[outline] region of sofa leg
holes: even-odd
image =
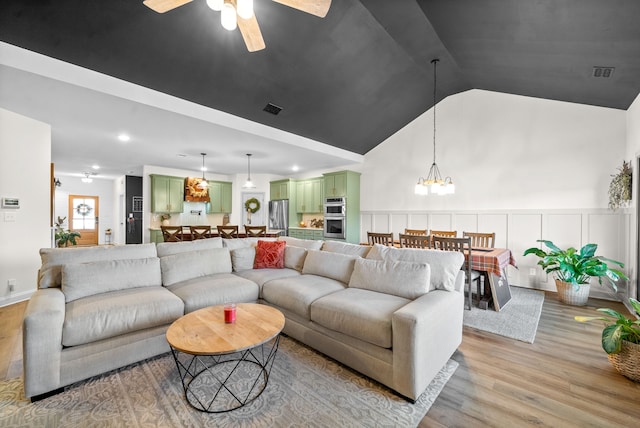
[[[64,387],[63,387],[48,392],[43,394],[37,395],[34,396],[30,398],[31,402],[34,403],[60,393],[64,391]]]

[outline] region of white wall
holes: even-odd
[[[51,129],[48,125],[0,108],[0,197],[15,197],[20,199],[20,209],[0,209],[0,306],[26,299],[36,290],[37,274],[40,264],[39,248],[51,246],[50,209],[50,197]],[[8,279],[16,279],[15,291],[9,294],[7,283]],[[6,215],[15,216],[13,221]]]
[[[456,194],[446,196],[415,196],[412,189],[419,176],[425,176],[432,162],[433,110],[428,111],[365,155],[361,181],[361,239],[365,239],[367,230],[398,232],[406,227],[445,229],[457,229],[460,235],[463,231],[496,231],[498,245],[512,248],[520,269],[509,271],[511,282],[517,285],[554,289],[553,283],[539,270],[531,277],[528,270],[537,263],[533,257],[522,258],[523,249],[536,245],[535,239],[550,239],[561,245],[580,246],[592,241],[599,244],[599,254],[628,261],[628,230],[630,219],[625,213],[613,213],[607,209],[609,181],[627,154],[627,113],[623,111],[477,90],[472,90],[446,98],[437,105],[437,163],[444,176],[451,175],[456,185]],[[607,292],[595,286],[594,295]]]
[[[629,254],[629,263],[627,267],[630,273],[631,283],[629,297],[633,297],[638,298],[638,267],[640,265],[638,249],[637,234],[637,220],[639,216],[639,205],[636,200],[640,196],[638,183],[640,183],[640,171],[637,169],[640,162],[640,95],[638,95],[626,113],[627,135],[627,153],[626,160],[631,161],[631,165],[633,172],[633,198],[628,209],[623,211],[630,217],[629,224],[629,231],[628,235],[632,238],[629,241],[627,250]]]
[[[116,230],[118,225],[118,220],[116,214],[117,201],[114,197],[114,189],[117,185],[117,180],[99,178],[93,177],[93,183],[82,183],[81,177],[71,176],[55,176],[61,181],[61,186],[55,188],[55,204],[54,219],[61,217],[66,217],[65,224],[65,230],[69,225],[69,220],[68,199],[69,195],[98,196],[99,219],[98,244],[104,244],[105,240],[104,230],[109,229]]]

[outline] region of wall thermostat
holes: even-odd
[[[19,198],[15,198],[3,197],[2,200],[2,208],[16,208],[16,209],[20,208]]]

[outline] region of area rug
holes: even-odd
[[[485,310],[474,307],[470,311],[464,310],[464,325],[480,330],[530,343],[534,341],[544,300],[544,292],[535,290],[511,286],[512,299],[498,312],[491,309]]]
[[[310,427],[413,427],[418,425],[458,366],[455,361],[449,360],[419,399],[413,404],[395,394],[385,387],[287,337],[282,337],[276,360],[266,389],[255,401],[243,408],[224,414],[207,414],[194,410],[186,403],[174,360],[170,354],[151,359],[72,385],[59,394],[32,404],[24,398],[21,378],[0,382],[0,427],[265,427],[301,426]]]

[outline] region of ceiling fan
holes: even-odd
[[[253,0],[207,0],[208,6],[214,10],[221,11],[221,19],[223,27],[228,30],[234,30],[237,24],[249,52],[253,52],[261,50],[265,48],[265,43],[260,30],[258,22],[253,11]],[[326,16],[331,5],[331,0],[273,0],[273,1],[310,14],[323,18]],[[164,13],[178,7],[193,1],[191,0],[144,0],[142,4],[159,13]]]

